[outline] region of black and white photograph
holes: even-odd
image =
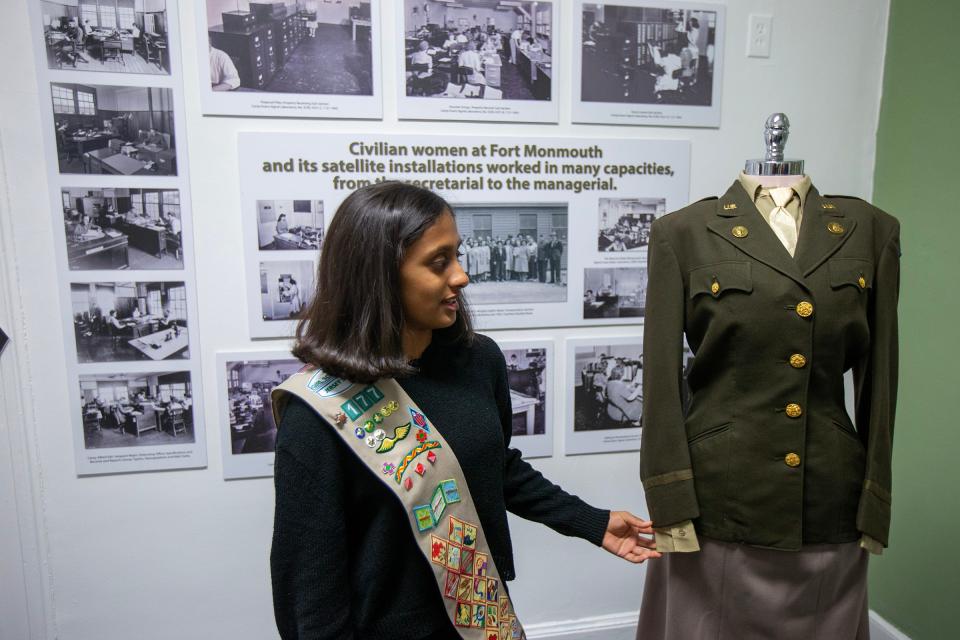
[[[666,198],[600,198],[598,205],[598,251],[615,253],[638,252],[647,247],[649,242],[650,228],[654,220],[665,213]]]
[[[201,71],[202,95],[205,113],[258,116],[355,117],[380,117],[381,101],[372,99],[379,91],[379,0],[287,0],[268,2],[251,2],[247,0],[206,0],[197,4],[198,20],[203,20],[203,42],[197,43],[209,56]]]
[[[274,446],[278,430],[272,412],[271,390],[302,368],[303,363],[290,356],[289,352],[238,352],[234,353],[218,353],[218,373],[220,385],[221,422],[225,478],[259,477],[273,475]]]
[[[545,457],[553,455],[553,395],[554,345],[552,341],[499,340],[499,344],[506,362],[508,385],[510,390],[512,411],[512,437],[511,446],[520,450],[524,458]]]
[[[315,263],[311,260],[297,260],[293,261],[260,261],[260,292],[262,321],[282,321],[296,320],[313,295],[315,284]]]
[[[642,318],[644,314],[647,284],[647,267],[605,268],[584,268],[583,319],[594,319]]]
[[[519,204],[454,204],[457,226],[463,241],[461,263],[471,281],[465,292],[471,305],[563,302],[567,301],[568,209],[566,204]]]
[[[70,284],[70,295],[78,362],[85,363],[136,361],[182,360],[190,358],[187,319],[187,294],[184,282],[93,282]]]
[[[605,3],[584,2],[580,0],[575,7],[579,28],[576,37],[579,62],[575,79],[574,121],[664,125],[719,126],[719,83],[722,53],[723,6],[709,4],[674,2],[647,2],[643,0],[623,0]]]
[[[194,443],[194,403],[190,373],[186,371],[170,372],[128,373],[84,375],[79,376],[79,400],[85,450],[94,449],[145,446],[181,445]]]
[[[41,0],[41,17],[49,69],[160,75],[170,74],[169,33],[166,0]]]
[[[50,83],[59,170],[61,174],[106,174],[128,176],[177,176],[177,155],[174,131],[173,98],[171,89],[154,87],[88,85],[61,83]]]
[[[322,200],[258,200],[256,204],[258,244],[259,250],[301,250],[316,251],[321,248],[324,235],[324,206]]]
[[[68,265],[70,270],[116,270],[183,269],[183,241],[180,193],[177,189],[79,188],[63,188],[61,194]]]
[[[404,53],[406,61],[406,92],[407,96],[509,100],[550,100],[553,71],[552,24],[553,2],[486,0],[465,0],[455,3],[436,0],[405,0]]]

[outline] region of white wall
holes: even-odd
[[[209,465],[203,470],[76,478],[71,439],[66,426],[76,392],[60,366],[65,341],[56,307],[53,238],[63,231],[46,209],[48,187],[37,109],[50,107],[48,91],[37,88],[25,2],[10,3],[5,14],[6,36],[0,40],[0,59],[19,62],[5,67],[5,90],[0,96],[0,141],[5,169],[0,188],[0,240],[4,240],[3,277],[12,307],[0,313],[18,343],[2,357],[4,368],[17,355],[15,376],[3,368],[4,397],[21,398],[23,411],[7,411],[9,423],[0,429],[0,521],[20,524],[0,527],[0,612],[0,637],[118,640],[210,637],[252,640],[274,637],[267,562],[272,522],[272,483],[269,479],[223,482],[217,419],[215,354],[218,350],[248,348],[242,263],[239,189],[235,161],[236,133],[241,130],[503,135],[690,139],[692,143],[691,200],[723,192],[747,159],[762,152],[762,122],[772,111],[786,111],[794,125],[787,156],[802,158],[821,191],[870,197],[887,7],[885,0],[811,1],[741,0],[729,4],[722,104],[723,118],[719,130],[569,125],[570,74],[558,72],[561,125],[398,122],[392,100],[397,93],[394,53],[402,44],[393,11],[384,12],[385,117],[382,122],[267,120],[200,117],[196,86],[198,55],[192,35],[183,38],[191,158],[197,271]],[[626,637],[640,599],[644,568],[629,566],[577,540],[562,538],[533,523],[511,520],[519,577],[512,589],[522,619],[543,637],[569,627],[559,621],[580,620],[580,627],[611,630],[590,637]],[[534,464],[551,478],[592,503],[644,513],[636,453],[542,459]],[[745,58],[747,16],[750,11],[774,15],[772,58]],[[569,69],[572,53],[566,48],[580,21],[563,2],[556,70]],[[597,329],[501,332],[504,337],[548,338],[575,335],[630,335],[631,327]],[[23,568],[23,579],[8,580],[7,567]],[[558,348],[558,373],[565,371],[564,350]],[[15,482],[13,499],[6,494],[11,469]],[[554,412],[559,425],[565,418],[562,402]],[[193,30],[187,9],[180,28]]]

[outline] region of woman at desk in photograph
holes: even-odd
[[[116,310],[112,309],[108,313],[107,324],[111,327],[112,332],[116,335],[118,335],[125,329],[125,325],[121,322],[117,316]]]
[[[478,84],[486,84],[485,76],[483,74],[483,62],[481,57],[477,50],[475,41],[469,41],[466,45],[465,50],[459,53],[458,66],[462,68],[469,68],[473,71],[466,79],[467,83]]]
[[[412,185],[386,181],[360,189],[346,198],[335,213],[318,266],[316,293],[298,326],[293,354],[308,365],[273,392],[278,428],[275,464],[275,515],[271,565],[275,616],[281,639],[304,638],[305,631],[316,637],[379,640],[407,637],[441,640],[460,638],[455,626],[483,626],[485,606],[464,604],[476,598],[474,576],[483,579],[480,600],[499,603],[501,625],[513,618],[508,593],[498,580],[513,580],[515,568],[507,511],[581,538],[635,564],[657,556],[650,539],[651,525],[628,513],[594,508],[544,478],[511,445],[513,415],[504,355],[491,338],[474,333],[462,291],[469,281],[458,259],[461,241],[450,205],[434,193]],[[333,410],[356,393],[375,393],[379,398],[351,417]],[[367,432],[362,418],[395,402],[402,414],[381,420],[382,430]],[[404,453],[429,444],[402,477]],[[399,430],[411,417],[421,428]],[[378,445],[383,455],[371,457],[368,449]],[[420,506],[439,495],[436,507]],[[354,288],[358,280],[367,288],[362,294]],[[380,435],[390,430],[391,443]]]
[[[275,229],[277,234],[281,235],[289,232],[289,227],[286,218],[286,214],[281,213],[278,217]]]
[[[144,142],[147,145],[153,146],[161,148],[165,148],[165,140],[162,134],[152,127],[151,126],[146,136]]]
[[[433,64],[433,58],[428,52],[430,47],[428,42],[426,40],[422,40],[418,46],[418,50],[411,55],[411,65],[426,65],[426,71],[422,70],[418,72],[418,77],[422,78],[431,75]]]

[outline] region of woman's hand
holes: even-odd
[[[660,553],[655,550],[652,523],[641,519],[626,511],[611,511],[607,528],[601,546],[607,551],[630,562],[638,564],[642,563],[648,559],[662,557]]]

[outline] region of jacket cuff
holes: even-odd
[[[651,518],[656,528],[666,528],[688,520],[693,520],[699,516],[699,508],[693,481],[692,471],[688,469],[659,475],[644,479],[645,495]]]
[[[696,552],[700,550],[700,547],[694,525],[691,521],[687,520],[676,525],[662,529],[659,528],[654,530],[656,549],[659,553],[684,552]]]
[[[881,543],[884,547],[888,546],[889,530],[891,513],[890,494],[884,489],[868,479],[864,484],[859,504],[856,522],[857,528],[861,533]]]

